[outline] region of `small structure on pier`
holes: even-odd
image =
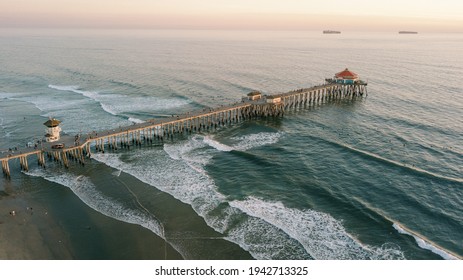
[[[346,69],[340,72],[335,74],[334,79],[334,80],[336,83],[345,84],[353,84],[357,81],[359,80],[359,76],[355,73],[346,68]]]
[[[262,93],[258,91],[253,91],[249,93],[246,95],[248,96],[242,99],[249,100],[253,101],[261,99],[262,95]]]
[[[46,126],[47,126],[45,137],[46,138],[46,142],[54,142],[60,140],[60,134],[61,130],[60,123],[62,122],[54,118],[51,118],[43,124]]]
[[[266,96],[266,102],[269,103],[276,104],[281,103],[282,99],[281,100],[281,96],[277,95],[269,95],[271,96]]]
[[[362,85],[366,85],[367,83],[359,79],[359,75],[352,71],[347,68],[346,67],[343,71],[336,73],[334,77],[332,78],[326,79],[325,78],[326,82],[331,83],[347,85],[358,85],[356,84]]]

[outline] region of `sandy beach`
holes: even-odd
[[[22,259],[72,259],[72,253],[69,249],[69,240],[66,235],[48,214],[47,210],[37,205],[15,195],[8,196],[3,192],[0,202],[0,259],[11,259],[15,260]]]
[[[181,259],[181,256],[160,238],[153,234],[148,230],[138,225],[124,223],[105,216],[91,209],[82,203],[63,201],[64,212],[82,213],[66,219],[52,208],[47,207],[44,195],[40,195],[38,200],[31,199],[29,194],[17,192],[13,188],[1,186],[0,191],[0,260],[52,260],[77,259]],[[70,201],[77,200],[72,196],[67,196]],[[60,191],[70,191],[61,187]]]

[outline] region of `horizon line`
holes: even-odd
[[[323,29],[317,28],[318,29],[306,28],[244,28],[202,27],[132,27],[128,26],[126,27],[116,26],[112,27],[90,26],[80,26],[82,27],[74,26],[0,26],[0,29],[44,30],[142,30],[175,31],[282,31],[280,32],[289,31],[295,31],[302,32],[306,31],[321,32],[327,30],[341,31],[341,33],[335,35],[341,35],[344,33],[354,33],[358,32],[365,33],[389,33],[393,32],[397,33],[403,31],[409,31],[418,32],[418,35],[422,33],[428,34],[443,33],[463,33],[463,31],[429,31],[417,29],[409,29],[411,28],[403,29],[386,30],[380,29],[376,30],[354,29],[341,29],[328,27]]]

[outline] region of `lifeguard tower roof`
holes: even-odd
[[[59,125],[62,122],[54,118],[52,119],[50,119],[44,123],[45,126],[50,127],[55,127]]]

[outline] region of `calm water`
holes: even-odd
[[[93,218],[103,215],[121,222],[139,225],[162,238],[185,259],[227,259],[246,258],[269,259],[450,259],[463,256],[463,69],[463,36],[430,34],[409,35],[364,33],[333,35],[305,32],[163,31],[4,30],[0,34],[0,151],[40,139],[44,132],[43,124],[50,115],[62,120],[63,131],[68,134],[113,128],[137,122],[235,102],[251,90],[275,93],[316,85],[347,67],[369,82],[367,98],[301,109],[287,113],[284,118],[248,122],[212,132],[193,135],[155,146],[94,155],[85,168],[73,166],[67,171],[51,164],[45,171],[32,164],[30,173],[19,173],[19,162],[12,162],[13,181],[0,180],[0,192],[28,197],[47,206],[61,227],[69,232],[70,248],[75,258],[143,258],[135,248],[121,257],[114,242],[102,249],[94,245],[118,232]],[[93,221],[96,229],[92,233],[75,229]]]

